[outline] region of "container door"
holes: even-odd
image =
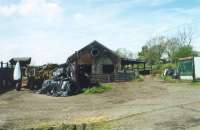
[[[195,73],[195,79],[200,79],[200,57],[194,57],[194,61]]]

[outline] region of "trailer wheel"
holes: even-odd
[[[19,91],[21,90],[21,84],[20,83],[16,83],[16,90]]]

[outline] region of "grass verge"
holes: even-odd
[[[198,81],[194,81],[191,83],[193,87],[200,87],[200,82]]]
[[[140,75],[136,78],[136,81],[140,82],[144,81],[144,76]]]
[[[112,85],[110,84],[100,84],[100,85],[89,88],[86,88],[82,89],[82,92],[85,94],[89,94],[102,93],[108,91],[112,89]]]
[[[171,83],[175,83],[180,82],[178,80],[174,79],[173,80],[171,76],[161,76],[161,79],[167,82]]]

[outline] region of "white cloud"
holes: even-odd
[[[0,6],[0,14],[2,15],[9,16],[17,12],[17,6],[15,5],[12,5],[8,6]]]
[[[136,53],[137,53],[149,38],[154,36],[176,32],[178,27],[184,25],[185,23],[192,24],[199,11],[198,9],[192,11],[182,10],[158,9],[148,10],[144,9],[140,10],[135,9],[135,4],[139,4],[147,6],[153,6],[162,5],[173,0],[170,0],[127,0],[126,2],[120,1],[120,3],[116,2],[118,0],[111,0],[106,4],[105,0],[88,0],[90,6],[79,4],[75,4],[73,0],[71,2],[66,0],[65,3],[63,2],[61,7],[57,0],[23,0],[19,3],[5,6],[0,5],[0,15],[9,16],[12,18],[12,22],[4,22],[4,29],[0,29],[0,33],[5,34],[7,29],[7,38],[3,38],[0,34],[0,44],[5,48],[0,53],[0,59],[8,60],[10,58],[14,56],[31,56],[35,64],[42,64],[50,62],[64,63],[69,55],[70,55],[75,51],[81,48],[93,40],[97,40],[114,50],[118,48],[127,48]],[[55,22],[60,16],[64,17],[62,22]],[[104,2],[103,6],[95,3],[96,2]],[[198,44],[199,38],[194,41]],[[12,17],[19,15],[23,17]],[[10,32],[15,32],[10,34],[14,36],[9,36]],[[10,26],[9,30],[6,26]],[[49,18],[51,22],[49,23]]]
[[[76,21],[80,21],[84,19],[84,15],[80,13],[76,13],[75,15],[74,13],[74,18]]]
[[[32,16],[30,15],[37,16],[45,16],[50,19],[53,19],[61,13],[61,9],[62,9],[60,5],[56,1],[42,0],[21,0],[20,2],[16,4],[6,5],[0,5],[0,15],[7,16],[19,15],[22,16]]]
[[[153,6],[157,6],[167,4],[175,0],[150,0],[152,1],[148,0],[142,0],[147,3],[148,3]]]
[[[134,5],[138,4],[142,4],[141,5],[143,4],[153,6],[163,5],[174,1],[176,0],[128,0],[124,1],[120,0],[110,0],[105,2],[105,0],[86,0],[86,2],[90,4],[95,3],[104,3],[109,4],[107,3],[114,4],[125,4],[123,3],[129,4],[133,4],[131,5],[136,4]]]

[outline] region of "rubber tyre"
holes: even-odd
[[[21,84],[20,83],[16,83],[16,91],[20,91],[21,89]]]

